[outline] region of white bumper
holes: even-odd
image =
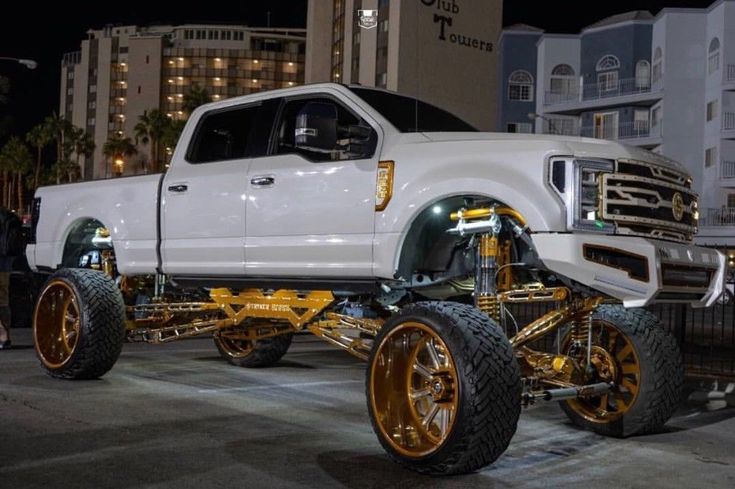
[[[663,302],[689,303],[694,307],[711,306],[723,291],[726,262],[723,254],[713,249],[644,238],[587,234],[542,234],[533,234],[533,241],[540,259],[548,269],[622,301],[626,307],[641,307],[652,303]]]

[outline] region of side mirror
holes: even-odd
[[[337,108],[333,104],[318,102],[309,102],[301,109],[296,118],[295,135],[294,143],[297,148],[319,152],[331,152],[337,149]]]

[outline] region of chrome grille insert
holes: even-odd
[[[619,233],[686,242],[691,240],[697,229],[697,194],[691,190],[691,181],[687,175],[672,169],[630,160],[619,160],[616,166],[616,173],[602,174],[600,181],[600,209],[602,218],[613,222],[617,225]]]

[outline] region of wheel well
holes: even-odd
[[[92,239],[95,235],[97,229],[101,227],[105,227],[103,223],[96,219],[92,218],[85,218],[79,220],[72,224],[66,238],[63,251],[61,268],[75,268],[79,266],[79,259],[87,252],[95,248]]]
[[[449,270],[457,246],[464,238],[460,236],[450,235],[446,231],[456,225],[450,218],[450,214],[462,208],[467,208],[494,205],[507,205],[499,201],[482,195],[461,195],[441,199],[430,204],[417,215],[411,224],[401,249],[397,273],[397,277],[410,278],[414,271],[429,272],[439,272]]]

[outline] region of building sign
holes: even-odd
[[[464,34],[466,33],[459,32],[453,27],[454,19],[462,14],[461,2],[457,0],[419,0],[424,7],[434,10],[433,17],[433,21],[437,26],[438,40],[486,52],[492,52],[494,48],[493,42]]]
[[[361,28],[370,29],[376,27],[378,22],[378,10],[366,10],[360,9],[359,11],[358,9],[359,25]]]

